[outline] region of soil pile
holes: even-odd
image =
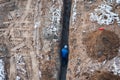
[[[109,60],[116,56],[118,52],[118,49],[120,45],[119,42],[119,38],[118,37],[114,32],[106,30],[96,30],[98,31],[94,31],[86,35],[86,37],[84,41],[85,46],[86,44],[86,49],[89,57],[93,58],[91,59],[96,59],[101,62],[102,61],[106,60],[105,59]]]
[[[89,80],[120,80],[120,76],[115,75],[109,72],[105,72],[101,71],[103,72],[99,71],[96,71],[91,77]]]

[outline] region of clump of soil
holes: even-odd
[[[94,72],[94,73],[90,78],[89,80],[120,80],[120,76],[116,75],[112,74],[114,73],[104,71],[100,72],[102,71],[98,71]]]
[[[101,62],[102,61],[106,60],[105,59],[109,60],[116,56],[117,56],[119,46],[120,46],[119,42],[119,38],[118,37],[114,32],[106,30],[96,30],[98,31],[94,31],[86,35],[86,39],[85,37],[83,42],[86,46],[86,49],[89,57],[92,57],[90,58],[95,59]]]

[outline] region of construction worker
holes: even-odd
[[[66,45],[65,44],[61,51],[62,62],[64,65],[67,64],[68,54],[68,46]]]

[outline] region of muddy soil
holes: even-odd
[[[108,30],[101,30],[103,31],[99,30],[98,30],[91,32],[86,35],[86,38],[84,38],[84,43],[86,46],[86,48],[88,56],[92,58],[93,59],[95,59],[101,62],[102,61],[107,60],[105,59],[109,60],[116,56],[117,56],[119,45],[120,47],[119,39],[117,35],[113,32]]]

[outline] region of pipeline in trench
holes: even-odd
[[[61,41],[61,43],[60,48],[61,46],[60,50],[65,46],[63,45],[68,45],[68,51],[69,49],[68,41],[69,39],[69,28],[70,18],[71,8],[71,4],[72,4],[71,0],[63,0],[64,5],[63,3],[64,8],[63,13],[63,20],[62,25],[63,23],[62,28]],[[67,68],[67,64],[69,60],[68,61],[68,56],[67,59],[67,63],[65,64],[63,64],[63,61],[61,57],[60,73],[59,76],[59,80],[66,80]],[[69,57],[69,54],[68,55]]]

